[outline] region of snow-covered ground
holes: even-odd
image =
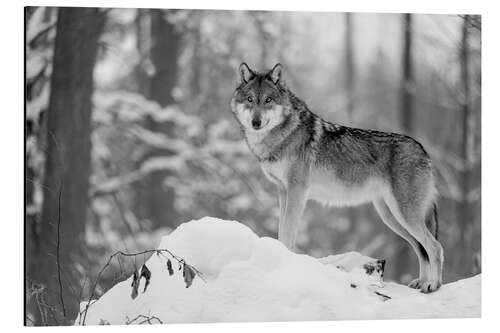
[[[167,259],[163,256],[154,255],[145,263],[151,272],[151,280],[146,292],[142,293],[145,279],[141,279],[138,297],[132,300],[132,277],[116,285],[90,306],[84,324],[126,324],[141,315],[149,318],[156,317],[150,323],[182,323],[205,322],[334,320],[358,319],[479,317],[481,313],[481,277],[477,276],[445,285],[435,293],[427,294],[393,283],[380,283],[375,277],[366,275],[362,269],[353,269],[348,272],[336,268],[336,265],[309,256],[292,253],[276,240],[264,237],[260,238],[244,225],[235,221],[226,221],[208,217],[183,224],[161,241],[159,248],[168,249],[202,272],[204,280],[196,276],[191,286],[186,288],[182,272],[177,270],[178,264],[173,260],[174,275],[170,277],[167,267]],[[77,318],[75,324],[81,323],[83,318]],[[390,300],[378,294],[389,296]],[[144,322],[137,319],[134,323]],[[83,302],[81,308],[86,308]]]

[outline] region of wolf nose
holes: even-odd
[[[259,129],[261,125],[261,123],[262,123],[260,119],[252,119],[252,127],[255,129]]]

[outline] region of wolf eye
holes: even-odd
[[[253,98],[250,96],[247,98],[248,102],[252,103],[253,102]]]
[[[267,97],[265,100],[265,103],[269,103],[273,100],[272,99],[271,97]]]

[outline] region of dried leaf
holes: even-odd
[[[174,273],[172,266],[171,260],[169,258],[167,261],[167,268],[170,276],[172,276]]]
[[[134,271],[133,280],[131,285],[132,289],[131,298],[134,299],[136,298],[138,294],[138,290],[140,278],[138,271]]]
[[[195,271],[189,265],[185,264],[184,265],[183,274],[184,280],[186,284],[186,288],[189,288],[191,285],[196,275]]]
[[[146,281],[144,286],[143,293],[145,292],[147,288],[150,283],[151,276],[151,272],[144,263],[141,270],[141,278],[144,277]]]

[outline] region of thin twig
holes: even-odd
[[[56,259],[58,275],[59,291],[59,296],[63,312],[63,316],[66,317],[66,310],[64,302],[62,286],[61,274],[60,255],[60,236],[61,214],[61,202],[62,186],[62,181],[61,181],[59,189],[58,204],[58,213],[57,236]]]
[[[40,296],[43,291],[43,286],[33,285],[32,288],[32,295],[35,299],[35,303],[38,309],[40,316],[40,321],[42,325],[46,323],[46,317],[47,315],[45,309],[42,308],[40,298],[42,297]]]
[[[27,315],[26,318],[26,320],[30,322],[34,327],[35,325],[35,321],[28,316],[30,315]]]
[[[44,293],[47,289],[43,286],[37,284],[32,286],[32,294],[35,298],[35,302],[38,308],[41,318],[42,327],[48,324],[47,318],[48,314],[47,309],[48,309],[51,316],[56,324],[56,325],[60,325],[55,314],[54,308],[46,303],[44,296]]]
[[[38,39],[39,39],[56,27],[56,23],[55,22],[50,24],[49,25],[42,29],[36,34],[34,35],[28,43],[30,48],[35,48],[38,41]]]
[[[472,17],[468,15],[458,15],[458,17],[459,17],[465,21],[472,27],[476,29],[481,32],[481,22],[479,19]]]
[[[85,325],[87,315],[89,307],[92,303],[92,299],[95,295],[95,291],[98,283],[100,280],[102,275],[106,269],[110,266],[112,261],[115,257],[119,258],[119,256],[130,257],[134,257],[134,260],[137,256],[142,255],[156,253],[159,255],[165,255],[162,253],[167,253],[175,260],[181,265],[186,265],[190,267],[202,281],[206,283],[206,280],[202,273],[197,269],[194,266],[188,265],[184,259],[176,255],[167,249],[156,249],[154,250],[145,250],[140,252],[132,253],[126,253],[122,251],[117,251],[110,256],[107,261],[105,265],[99,271],[93,285],[86,305],[84,310],[80,313],[80,317],[83,311],[83,317],[82,325]]]
[[[81,288],[79,295],[78,300],[81,300],[82,298],[83,293],[85,288],[86,283],[88,279],[89,278],[85,277],[84,282]]]
[[[75,299],[78,302],[81,298],[76,299],[76,291],[71,282],[71,276],[69,272],[66,272],[63,266],[61,266],[61,273],[62,281],[67,284],[71,292],[71,294]],[[56,256],[50,253],[46,254],[51,257],[56,258]],[[55,292],[52,292],[57,296],[59,296],[59,291]],[[55,275],[53,275],[50,277],[57,278],[57,276]]]
[[[159,324],[163,324],[163,323],[158,317],[154,316],[151,316],[139,315],[132,319],[129,319],[128,316],[126,317],[127,321],[126,320],[126,325],[134,324],[134,322],[140,319],[144,319],[136,324],[140,325],[145,323],[152,324],[152,320],[157,320]]]
[[[27,181],[35,185],[37,185],[41,186],[41,187],[46,189],[50,192],[53,193],[52,189],[48,186],[43,184],[40,182],[30,178],[26,178],[26,182]]]
[[[60,147],[59,143],[54,133],[50,130],[48,130],[48,132],[51,138],[55,144],[58,155],[59,161],[59,163],[62,169],[63,173],[67,170],[66,169],[62,155],[62,151]]]

